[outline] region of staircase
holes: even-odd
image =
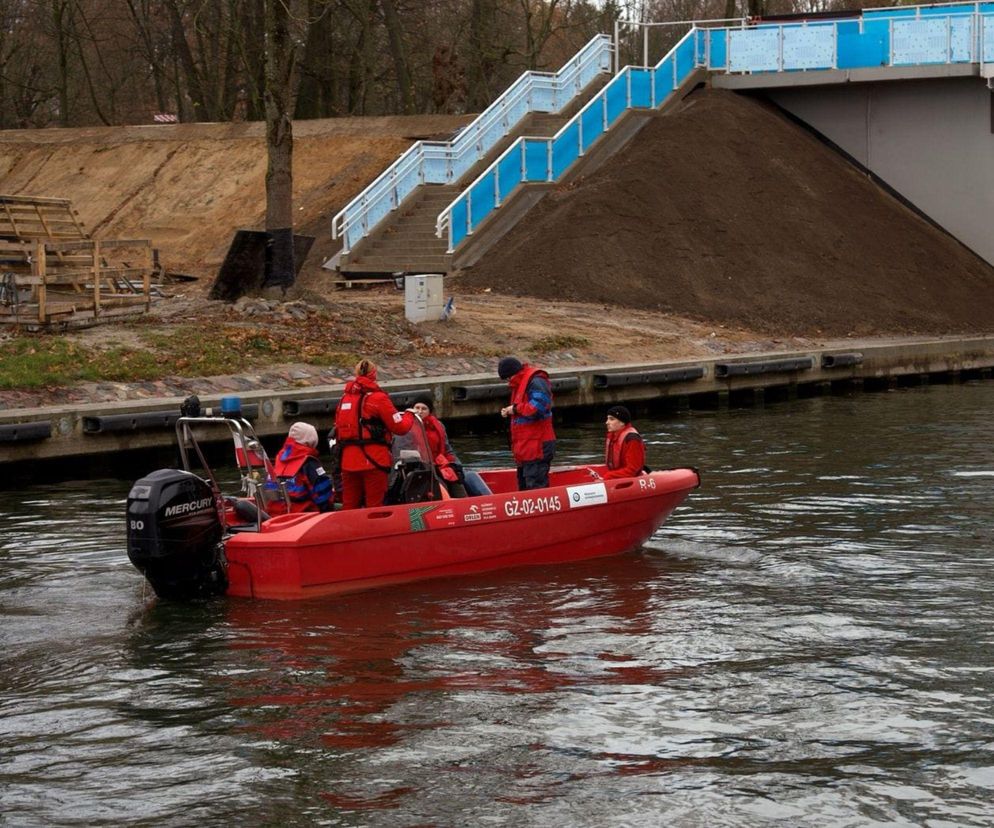
[[[436,221],[439,214],[483,171],[488,167],[520,136],[551,137],[610,80],[608,75],[600,75],[592,82],[560,113],[531,113],[456,182],[451,184],[426,184],[418,187],[366,237],[340,259],[338,269],[343,277],[362,275],[372,276],[399,273],[447,273],[451,268],[453,254],[447,253],[447,239],[436,237]]]

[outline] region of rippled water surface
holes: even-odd
[[[613,559],[422,584],[316,602],[279,603],[220,600],[201,606],[169,606],[153,602],[125,555],[123,507],[129,481],[91,481],[0,492],[0,825],[194,824],[463,825],[994,825],[994,550],[994,384],[988,382],[849,397],[826,397],[752,410],[690,412],[641,423],[652,466],[696,464],[705,482],[642,551]],[[560,461],[583,461],[601,453],[601,425],[561,430]],[[494,439],[473,452],[466,437],[457,446],[467,464],[492,464],[505,458]]]

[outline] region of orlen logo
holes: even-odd
[[[176,516],[200,510],[210,506],[213,502],[213,497],[208,497],[200,500],[183,503],[167,507],[164,513],[164,517]]]

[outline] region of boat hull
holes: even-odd
[[[426,579],[467,575],[520,566],[554,564],[620,554],[640,546],[700,482],[693,469],[674,469],[621,480],[596,480],[588,467],[554,470],[550,488],[526,492],[513,491],[514,470],[484,474],[493,495],[320,514],[280,516],[264,523],[262,531],[233,534],[225,543],[230,596],[268,599],[304,599],[365,590]]]

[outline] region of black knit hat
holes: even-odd
[[[498,365],[498,375],[501,379],[508,380],[520,371],[523,367],[521,361],[512,356],[501,358]]]
[[[607,416],[611,416],[625,424],[630,424],[632,420],[629,410],[625,406],[617,405],[608,409]]]
[[[411,407],[417,404],[424,404],[429,410],[429,412],[433,412],[434,408],[434,398],[429,394],[421,394],[414,398],[411,403]]]

